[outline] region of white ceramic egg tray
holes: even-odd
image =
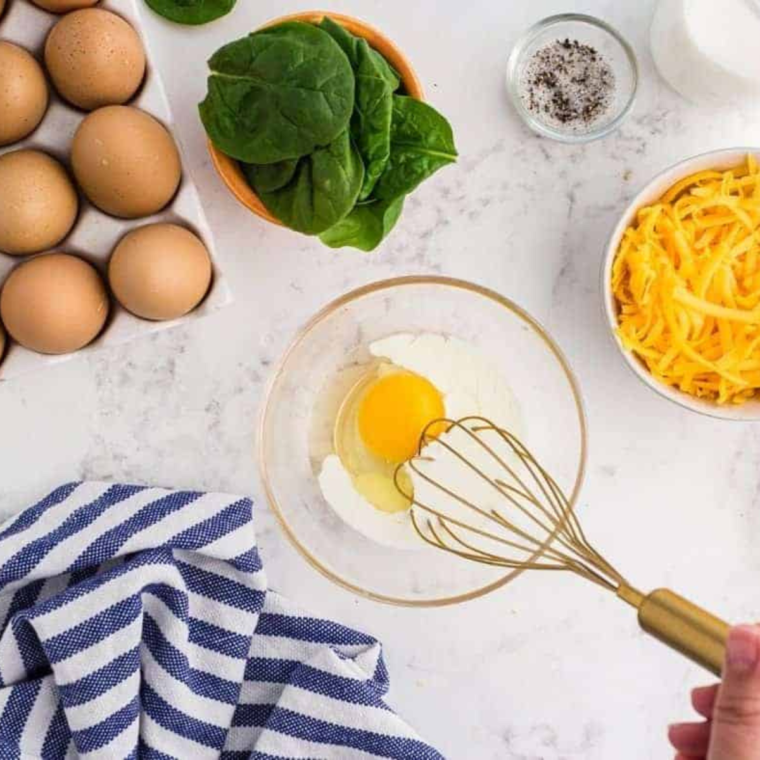
[[[120,307],[113,297],[109,320],[103,332],[93,343],[76,353],[60,356],[46,356],[32,352],[10,341],[5,358],[0,365],[0,382],[101,348],[120,344],[203,317],[231,303],[232,295],[221,270],[219,258],[194,184],[189,176],[181,147],[178,143],[183,165],[182,183],[171,204],[158,214],[137,220],[123,220],[110,217],[90,204],[80,192],[80,209],[77,221],[70,235],[55,249],[78,255],[94,264],[105,278],[109,258],[118,241],[130,230],[153,222],[174,222],[192,229],[203,240],[211,255],[214,273],[212,286],[204,301],[197,309],[181,319],[167,322],[152,322],[139,319]],[[54,156],[70,170],[70,147],[75,131],[86,114],[64,103],[50,84],[50,106],[41,124],[34,133],[21,142],[0,148],[0,153],[25,148],[40,149]],[[103,0],[97,6],[113,11],[127,20],[141,36],[147,55],[147,71],[145,81],[133,100],[126,104],[138,107],[158,118],[177,138],[166,94],[157,71],[152,64],[149,46],[140,26],[141,0]],[[45,12],[26,0],[12,0],[0,22],[0,39],[16,43],[30,51],[42,63],[45,38],[60,16]],[[10,256],[0,253],[0,284],[13,268],[29,258]]]

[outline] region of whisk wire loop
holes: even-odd
[[[396,471],[396,487],[411,503],[412,524],[420,537],[430,546],[481,564],[520,570],[529,569],[572,572],[612,591],[628,585],[626,580],[589,542],[568,498],[557,483],[516,435],[479,415],[456,420],[442,419],[429,423],[421,435],[417,456]],[[452,464],[463,466],[473,489],[472,498],[459,492],[454,479],[448,484],[428,472],[431,464],[447,456],[452,457]],[[414,493],[409,493],[399,475],[405,466],[413,473]],[[423,489],[441,499],[446,508],[432,503],[417,492]],[[489,504],[479,504],[475,498],[476,490]],[[486,466],[498,468],[496,476],[486,471]],[[465,449],[474,447],[480,455],[465,453]],[[492,497],[498,497],[500,506],[490,505]],[[505,452],[496,451],[497,443]]]

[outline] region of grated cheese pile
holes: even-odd
[[[640,209],[633,224],[625,232],[613,267],[612,288],[619,307],[618,334],[625,348],[637,354],[657,380],[697,397],[711,399],[721,404],[739,404],[755,396],[760,388],[760,176],[756,159],[750,155],[743,166],[727,171],[704,171],[679,181],[655,204]]]

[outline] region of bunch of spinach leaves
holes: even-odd
[[[200,105],[201,118],[212,141],[222,151],[241,162],[247,180],[269,211],[288,227],[306,234],[317,235],[329,247],[351,246],[366,251],[374,250],[393,228],[401,215],[405,197],[434,172],[458,158],[450,124],[433,107],[402,94],[400,77],[390,64],[363,39],[355,36],[326,16],[318,26],[290,21],[255,33],[222,47],[209,61],[208,95]]]
[[[174,22],[187,25],[200,25],[208,23],[226,15],[233,9],[237,0],[146,0],[147,5],[158,14]]]

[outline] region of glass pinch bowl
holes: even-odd
[[[618,31],[602,20],[585,14],[567,13],[545,18],[528,29],[514,46],[508,60],[506,77],[508,93],[517,112],[531,129],[542,136],[568,143],[585,143],[601,138],[615,130],[629,114],[634,104],[638,86],[638,64],[634,50]],[[575,40],[595,48],[608,62],[615,76],[615,88],[611,103],[604,116],[586,127],[575,130],[559,128],[526,107],[522,96],[523,79],[527,66],[536,51],[548,44],[563,39]]]
[[[372,360],[368,346],[375,341],[399,333],[434,333],[457,338],[488,359],[509,385],[520,407],[525,441],[575,505],[584,475],[587,449],[585,416],[578,384],[564,356],[545,330],[517,305],[491,290],[462,281],[440,277],[408,277],[380,282],[349,293],[324,308],[299,333],[275,370],[266,398],[259,428],[258,453],[263,485],[268,501],[289,539],[313,567],[344,588],[377,601],[406,606],[436,606],[463,602],[502,587],[521,572],[464,561],[420,542],[420,547],[411,550],[383,546],[359,533],[342,520],[321,494],[318,477],[324,458],[332,453],[333,424],[341,401]]]

